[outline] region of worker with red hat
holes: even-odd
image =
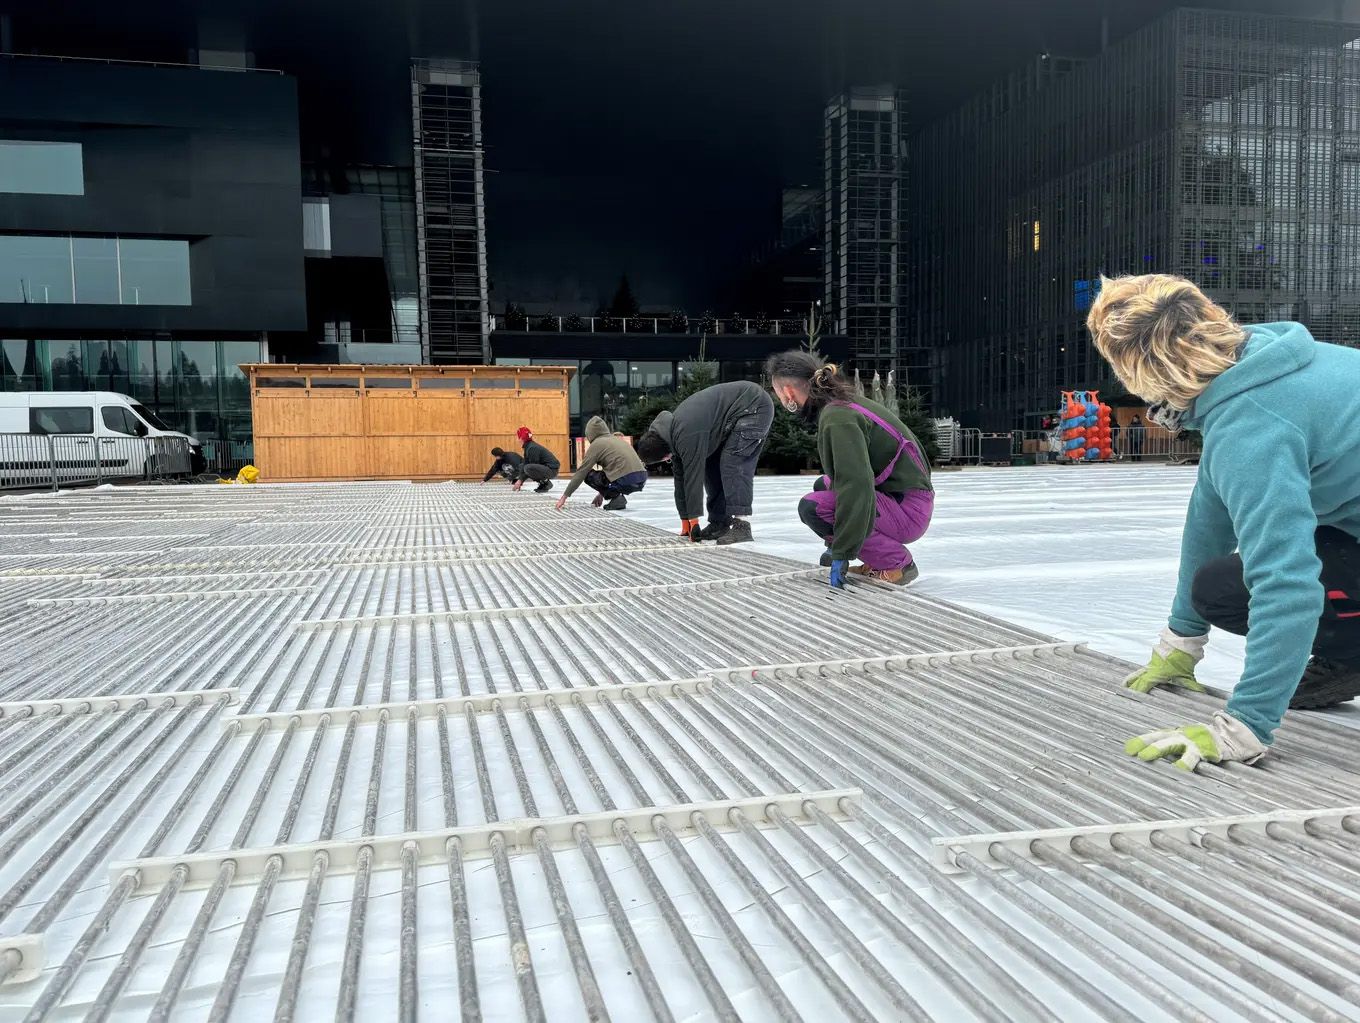
[[[519,491],[526,479],[538,482],[534,492],[545,492],[551,490],[553,486],[552,481],[557,475],[560,469],[560,461],[547,448],[533,440],[533,431],[526,426],[521,426],[517,431],[517,437],[523,448],[523,462],[513,483],[513,489]]]

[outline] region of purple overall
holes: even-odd
[[[888,494],[876,489],[874,525],[862,545],[858,556],[869,568],[882,571],[904,568],[913,561],[906,545],[919,539],[927,530],[933,512],[934,492],[929,490],[913,490],[901,495]],[[824,475],[815,482],[813,491],[803,498],[799,506],[813,510],[818,521],[808,523],[830,546],[835,518],[836,495],[829,478]],[[869,410],[857,404],[846,402],[841,404],[854,410],[893,436],[898,442],[897,452],[875,479],[875,488],[881,486],[891,475],[903,451],[907,451],[923,472],[927,471],[919,452],[898,430]]]

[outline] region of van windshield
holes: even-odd
[[[171,431],[172,428],[159,419],[156,415],[144,406],[139,403],[133,402],[130,406],[133,411],[151,426],[164,431]]]

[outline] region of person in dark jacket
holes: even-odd
[[[512,482],[518,479],[523,462],[523,458],[517,453],[504,451],[501,447],[493,447],[490,452],[495,460],[484,476],[482,483],[489,482],[493,477],[500,476]]]
[[[547,448],[533,440],[532,431],[527,427],[520,427],[517,436],[523,447],[523,462],[518,476],[513,483],[513,489],[517,491],[521,489],[526,479],[536,481],[538,485],[534,492],[546,492],[553,488],[552,479],[556,477],[560,469],[560,462]]]
[[[923,537],[932,517],[934,498],[928,463],[920,443],[900,419],[881,404],[857,396],[836,367],[810,352],[793,350],[771,356],[765,368],[775,393],[788,410],[816,420],[819,454],[825,474],[799,503],[799,516],[828,546],[821,562],[831,568],[831,586],[843,587],[847,573],[906,586],[920,574],[906,545]],[[849,562],[857,556],[863,563],[849,568]]]
[[[712,539],[723,545],[752,540],[749,516],[752,510],[754,476],[757,460],[773,421],[773,401],[763,388],[749,380],[712,385],[683,400],[673,412],[662,411],[636,445],[641,460],[649,465],[670,459],[674,476],[675,499],[682,526],[681,534],[696,541]],[[707,490],[708,526],[701,530],[698,523]]]
[[[1126,445],[1133,461],[1141,461],[1144,436],[1144,425],[1141,416],[1135,413],[1130,421],[1127,431]]]
[[[590,443],[581,459],[580,466],[568,483],[564,492],[557,502],[556,509],[562,510],[571,496],[582,483],[598,492],[593,502],[594,507],[604,506],[606,510],[624,510],[627,506],[626,494],[642,491],[648,479],[648,474],[633,447],[624,437],[612,434],[604,420],[597,416],[590,418],[585,427],[585,437]]]

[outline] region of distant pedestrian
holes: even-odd
[[[1127,441],[1127,446],[1132,461],[1141,462],[1144,438],[1144,430],[1143,421],[1140,414],[1136,413],[1129,422]]]
[[[523,464],[512,488],[517,491],[521,489],[526,479],[539,483],[534,492],[545,492],[552,489],[552,479],[556,477],[560,469],[560,462],[547,448],[533,440],[533,432],[527,427],[520,427],[516,434],[523,447]]]
[[[774,410],[771,396],[756,382],[740,381],[712,385],[688,397],[673,412],[661,411],[637,444],[637,453],[648,466],[669,459],[673,470],[676,506],[681,520],[681,534],[696,541],[713,539],[723,546],[753,539],[748,517],[752,511],[754,476],[758,458],[773,421]],[[700,530],[698,524],[707,491],[708,525]]]
[[[627,494],[641,491],[649,478],[645,467],[632,446],[625,438],[613,435],[602,417],[595,416],[588,421],[585,428],[585,437],[590,443],[581,460],[580,466],[567,485],[556,506],[560,511],[582,482],[598,492],[593,504],[612,511],[622,510],[627,507]]]
[[[1114,459],[1117,460],[1120,455],[1118,443],[1121,430],[1121,426],[1118,417],[1117,409],[1111,408],[1109,414],[1110,444]]]

